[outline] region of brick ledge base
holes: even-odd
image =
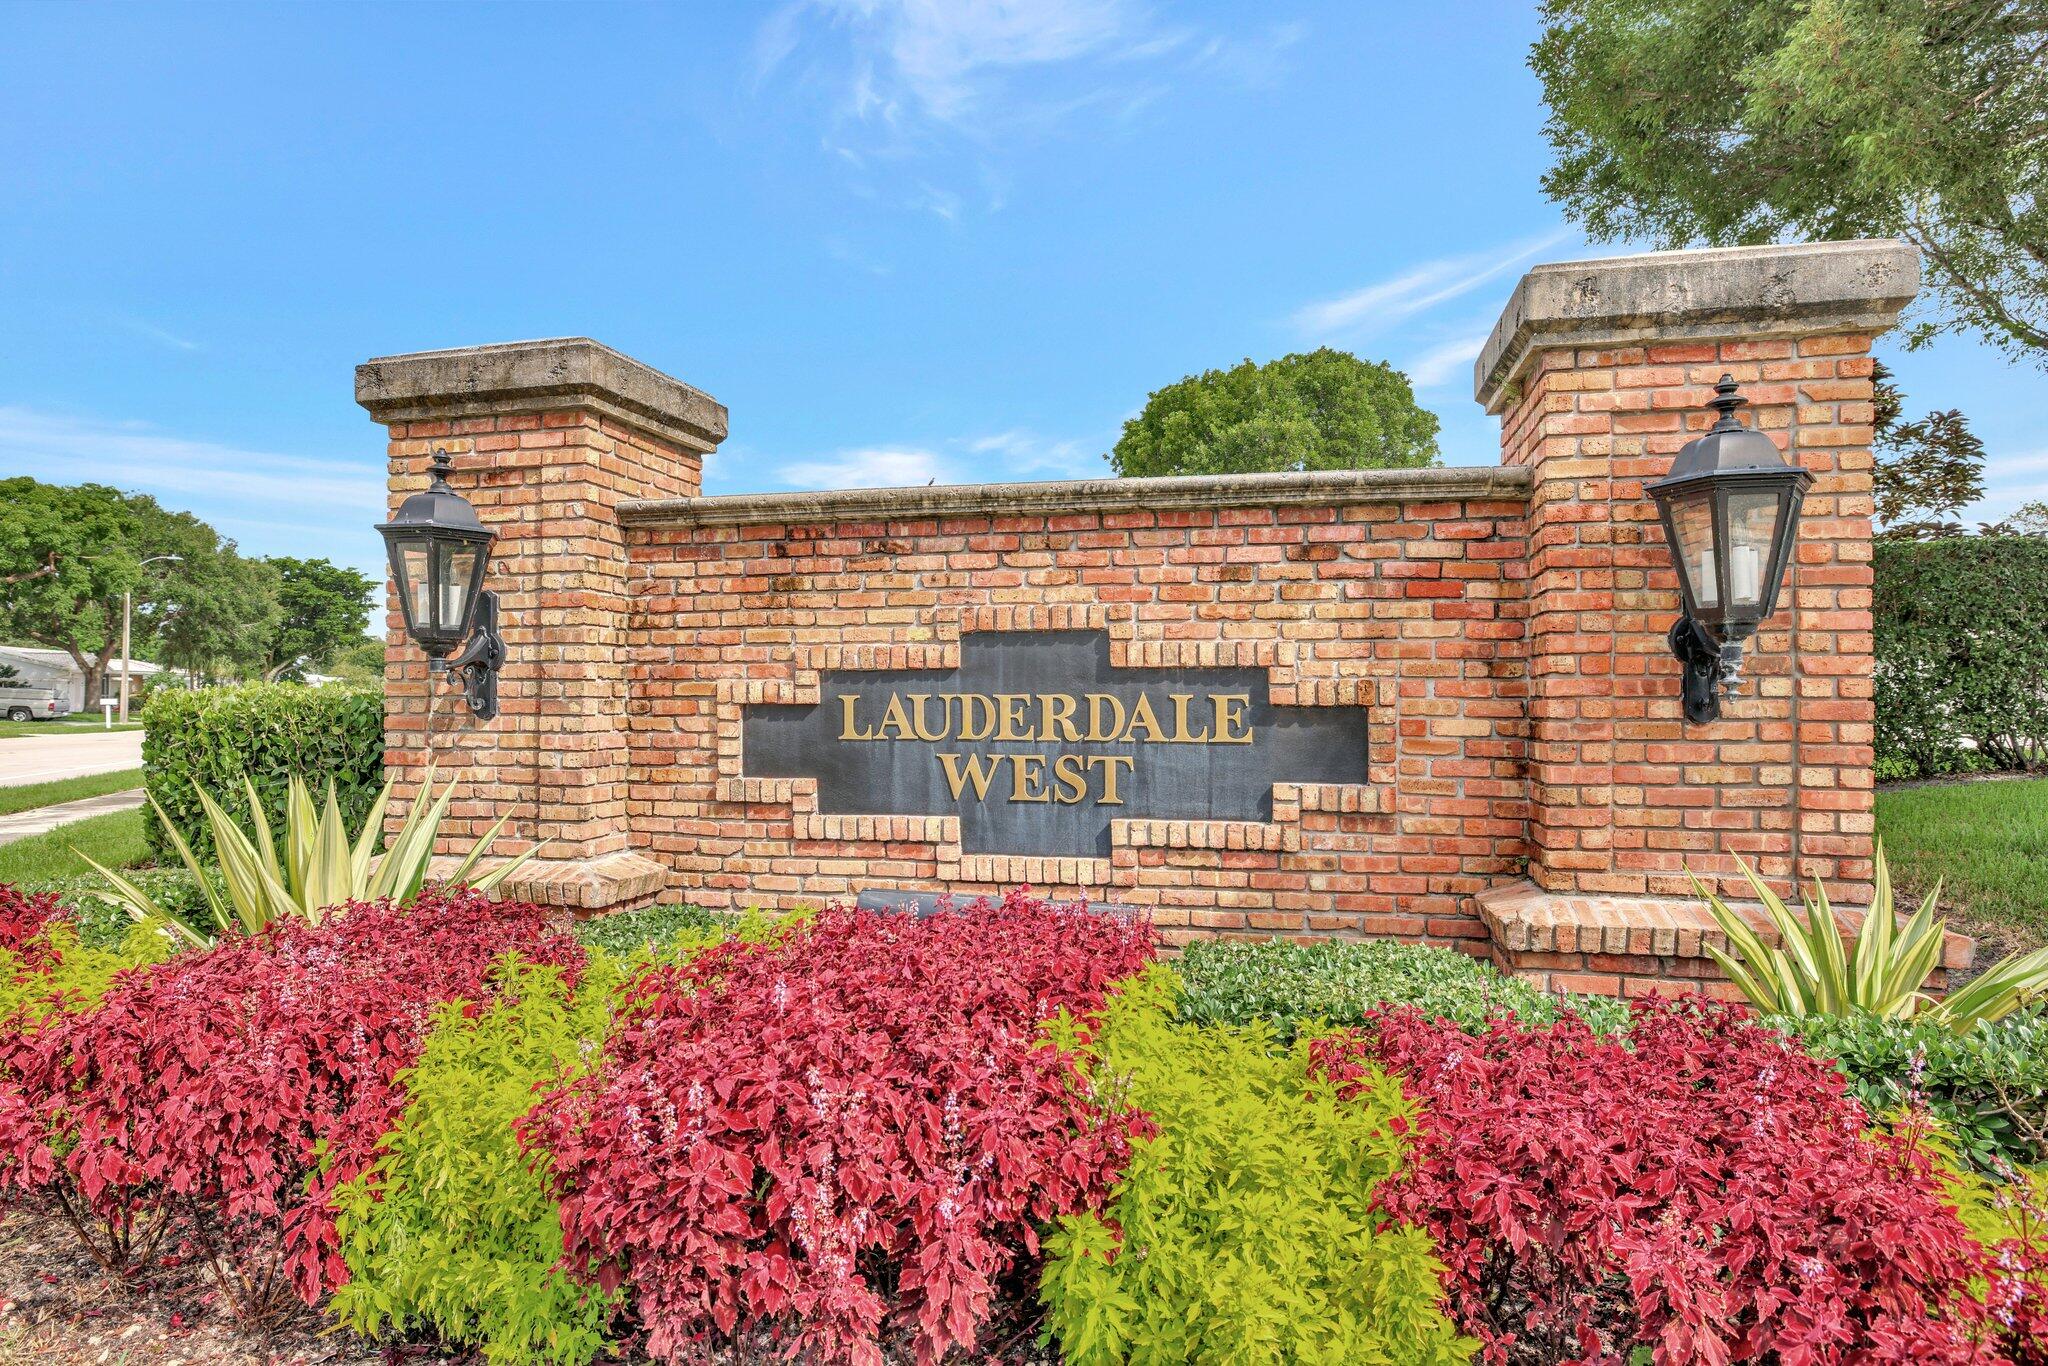
[[[1629,997],[1684,994],[1702,990],[1715,997],[1738,999],[1740,994],[1705,951],[1707,945],[1726,950],[1727,939],[1703,904],[1691,899],[1550,893],[1526,879],[1485,889],[1474,897],[1474,907],[1491,935],[1493,960],[1506,971],[1546,990]],[[1933,990],[1945,987],[1948,973],[1971,965],[1975,941],[1951,931],[1945,938],[1942,963],[1929,981]],[[1779,939],[1759,906],[1739,905],[1734,908],[1774,946]],[[1859,909],[1839,912],[1852,938],[1863,917]]]
[[[533,860],[516,871],[497,892],[499,898],[568,910],[582,916],[636,909],[653,903],[668,886],[667,867],[642,854],[627,851],[585,860]],[[430,867],[430,878],[446,876],[461,862],[452,856],[436,856]]]

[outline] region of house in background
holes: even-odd
[[[12,667],[18,675],[17,681],[28,686],[58,689],[67,698],[73,712],[98,714],[98,699],[93,699],[89,706],[85,695],[86,679],[84,673],[65,651],[37,646],[0,645],[0,666]],[[137,659],[130,664],[134,690],[139,693],[155,675],[163,672],[162,666]],[[108,662],[104,671],[103,692],[109,698],[118,698],[121,661],[116,657]]]

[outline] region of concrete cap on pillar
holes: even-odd
[[[699,453],[714,450],[727,434],[727,409],[705,393],[588,338],[561,338],[412,353],[371,359],[356,367],[355,398],[380,423],[441,420],[587,408],[665,441]]]
[[[1666,252],[1537,266],[1523,277],[1475,363],[1475,398],[1492,414],[1507,408],[1535,354],[1550,347],[1620,347],[1692,340],[1762,339],[1887,330],[1920,287],[1920,253],[1902,241],[1881,239]]]

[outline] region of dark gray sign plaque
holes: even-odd
[[[1362,784],[1367,781],[1367,715],[1363,709],[1272,705],[1264,668],[1125,669],[1111,666],[1109,636],[1103,632],[971,633],[962,637],[960,669],[952,671],[834,671],[823,674],[819,703],[750,705],[743,710],[743,755],[748,777],[817,779],[819,813],[834,815],[958,815],[964,853],[1106,857],[1113,819],[1270,821],[1273,783]]]

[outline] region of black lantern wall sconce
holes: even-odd
[[[1795,540],[1799,511],[1813,475],[1785,461],[1770,438],[1736,420],[1735,411],[1745,404],[1731,375],[1723,375],[1709,404],[1720,416],[1708,432],[1682,448],[1666,477],[1645,487],[1658,506],[1681,588],[1682,614],[1669,633],[1670,647],[1684,665],[1683,706],[1686,720],[1700,725],[1719,718],[1722,698],[1738,687],[1743,644],[1773,612]]]
[[[433,674],[454,674],[474,715],[487,721],[497,716],[497,676],[507,653],[498,631],[497,595],[482,589],[495,532],[483,525],[470,503],[452,490],[446,479],[454,464],[445,450],[435,450],[429,488],[405,499],[392,521],[376,526],[383,538],[407,633],[429,655]]]

